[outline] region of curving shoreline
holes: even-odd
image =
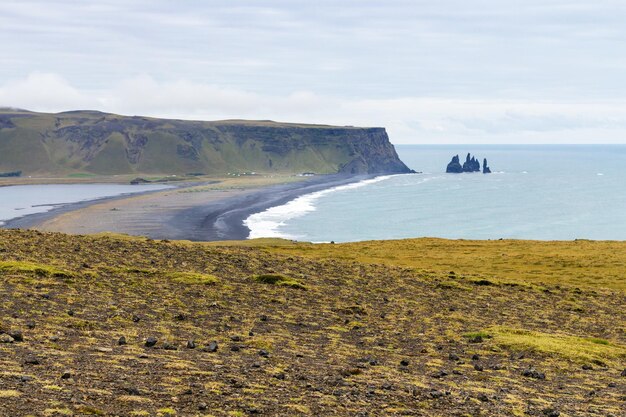
[[[359,181],[377,176],[373,174],[365,175],[334,174],[314,177],[302,181],[252,188],[217,190],[210,190],[206,192],[184,192],[183,187],[162,191],[152,191],[124,196],[113,197],[65,205],[44,213],[30,215],[7,221],[3,228],[31,228],[43,231],[50,231],[74,234],[90,234],[102,232],[110,232],[144,236],[156,239],[189,240],[194,241],[240,240],[248,238],[249,230],[242,222],[250,215],[287,202],[302,195],[345,184]]]

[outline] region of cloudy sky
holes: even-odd
[[[626,143],[626,2],[622,0],[253,0],[190,0],[175,2],[168,0],[0,0],[0,105],[42,111],[93,109],[123,114],[208,120],[238,118],[387,127],[393,143]]]

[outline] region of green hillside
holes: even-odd
[[[321,173],[400,173],[410,171],[399,159],[383,128],[364,128],[278,123],[270,121],[252,121],[234,120],[213,122],[170,120],[134,116],[130,117],[91,111],[76,111],[54,114],[36,113],[12,109],[0,109],[0,173],[22,171],[23,175],[64,175],[82,173],[106,175],[129,174],[177,174],[200,173],[208,175],[222,175],[235,172],[291,173],[310,172]]]

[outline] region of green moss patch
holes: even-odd
[[[579,337],[562,334],[552,334],[520,329],[515,329],[504,327],[494,327],[488,330],[488,334],[492,336],[495,343],[501,346],[521,350],[528,350],[550,355],[557,355],[573,361],[584,363],[603,363],[626,359],[626,347],[603,339]]]
[[[26,274],[32,274],[43,277],[70,278],[74,275],[72,273],[49,265],[38,264],[29,262],[13,261],[5,261],[0,263],[0,273],[4,273],[15,274],[19,273]]]
[[[303,284],[292,278],[279,274],[261,274],[253,276],[254,280],[261,283],[281,286],[285,286],[299,289],[306,290],[306,288]]]
[[[184,284],[189,284],[212,285],[218,283],[218,278],[212,275],[208,274],[195,273],[187,272],[172,272],[166,274],[166,277],[176,282]]]

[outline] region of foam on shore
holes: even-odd
[[[398,175],[386,175],[368,179],[353,183],[337,186],[300,196],[282,205],[272,207],[264,211],[250,215],[247,219],[244,220],[244,225],[251,231],[247,239],[262,238],[275,238],[296,239],[297,237],[289,235],[280,230],[288,221],[305,215],[316,210],[316,202],[321,198],[329,194],[339,192],[360,188],[389,179]]]

